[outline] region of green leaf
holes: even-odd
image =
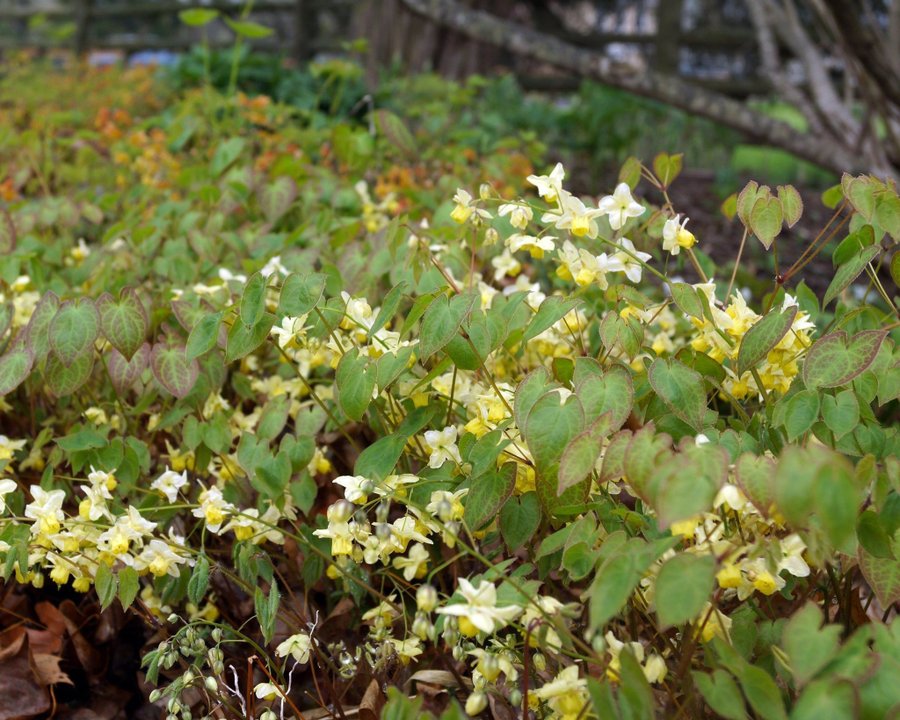
[[[867,330],[856,334],[849,342],[845,331],[839,331],[823,336],[809,348],[803,367],[803,378],[805,386],[811,389],[837,387],[845,385],[862,373],[871,365],[877,355],[886,336],[886,332],[879,330]]]
[[[257,438],[267,441],[272,441],[281,433],[287,421],[292,402],[287,393],[279,396],[272,398],[265,403],[256,431]]]
[[[871,221],[875,209],[874,186],[869,178],[862,176],[854,178],[846,173],[842,176],[841,183],[846,198],[857,212],[867,221]]]
[[[820,406],[820,400],[818,392],[811,390],[804,390],[792,396],[787,402],[784,417],[784,424],[789,440],[793,441],[811,429],[812,425],[818,418]]]
[[[730,674],[721,669],[717,669],[711,675],[695,671],[691,673],[695,684],[706,702],[715,713],[727,720],[746,720],[746,711],[744,702],[737,684]]]
[[[95,587],[102,610],[108,608],[116,598],[117,588],[117,580],[116,576],[105,562],[98,563],[96,572],[94,578]]]
[[[286,214],[297,197],[298,191],[296,183],[293,179],[287,176],[281,176],[271,183],[264,185],[259,192],[259,201],[260,207],[268,223],[273,225]]]
[[[546,368],[540,366],[525,376],[516,388],[514,404],[514,415],[517,426],[522,429],[526,426],[527,417],[537,400],[549,390],[559,386],[551,378]]]
[[[632,720],[655,720],[655,705],[651,688],[645,676],[641,665],[634,655],[630,646],[626,646],[619,655],[621,682],[619,688],[619,702],[623,718],[628,718]]]
[[[358,421],[362,419],[368,407],[372,400],[376,385],[376,374],[374,368],[370,368],[367,359],[360,356],[357,348],[352,348],[349,352],[345,353],[339,362],[336,370],[335,379],[338,403],[348,418]]]
[[[49,344],[54,354],[64,366],[69,367],[80,357],[92,351],[93,345],[100,333],[100,318],[97,308],[91,300],[85,298],[77,301],[65,301],[60,307],[50,324],[49,331]]]
[[[631,373],[623,365],[613,365],[600,375],[586,375],[576,383],[575,391],[584,409],[586,423],[592,423],[605,413],[610,413],[610,431],[618,430],[627,420],[633,407],[634,391]]]
[[[118,596],[123,609],[127,610],[131,606],[135,599],[140,588],[140,583],[137,571],[132,567],[127,566],[122,568],[118,572]]]
[[[471,311],[477,298],[472,292],[461,295],[457,295],[450,299],[445,295],[440,295],[429,305],[422,319],[419,348],[419,356],[421,360],[425,360],[448,344],[457,334],[462,323]]]
[[[537,531],[540,524],[541,516],[540,502],[535,492],[527,492],[520,496],[511,498],[504,504],[500,513],[500,531],[509,551],[513,552],[532,539]]]
[[[60,306],[60,300],[54,292],[46,292],[35,307],[25,331],[25,337],[26,345],[33,355],[36,362],[44,359],[50,351],[49,332],[50,325]]]
[[[744,668],[739,678],[744,693],[752,708],[758,716],[767,720],[787,720],[783,699],[776,683],[766,671],[756,666],[747,664]]]
[[[210,564],[206,553],[201,553],[197,560],[188,583],[187,590],[187,595],[190,602],[199,607],[207,591],[209,584],[209,578]]]
[[[526,343],[555,324],[582,302],[580,300],[561,296],[550,296],[544,301],[523,333],[522,344]]]
[[[677,626],[693,620],[699,616],[710,597],[715,583],[716,562],[711,555],[695,555],[683,553],[676,555],[665,562],[660,569],[656,583],[655,605],[658,618],[662,626]]]
[[[400,117],[388,110],[378,109],[372,115],[376,129],[393,145],[402,152],[411,157],[416,157],[419,151],[412,135]]]
[[[791,185],[779,185],[777,188],[777,196],[782,208],[786,225],[791,228],[797,223],[802,215],[803,209],[803,201],[798,191]]]
[[[839,393],[835,396],[827,395],[822,396],[822,416],[827,426],[835,434],[835,440],[838,440],[855,429],[860,420],[859,405],[855,393],[849,389]]]
[[[562,495],[567,489],[580,483],[591,475],[602,450],[603,442],[610,433],[612,413],[606,413],[593,422],[586,430],[574,437],[564,450],[560,459],[558,474],[558,485],[557,494]]]
[[[890,265],[890,273],[893,281],[896,286],[900,287],[900,250],[896,250],[893,254]]]
[[[196,359],[191,360],[187,358],[184,348],[157,342],[151,350],[150,363],[154,376],[163,388],[179,399],[186,397],[193,388],[198,378],[200,369]]]
[[[224,311],[206,314],[196,322],[189,335],[186,345],[185,353],[188,360],[192,360],[205,354],[215,346],[219,335],[219,330],[224,313]]]
[[[34,360],[32,353],[25,346],[15,346],[0,358],[0,397],[10,393],[26,379],[31,371]]]
[[[325,276],[320,273],[310,273],[306,275],[301,275],[292,273],[285,278],[280,295],[278,314],[299,317],[307,314],[314,309],[322,297],[325,286]]]
[[[756,181],[751,180],[745,186],[738,195],[736,201],[736,211],[741,221],[745,227],[750,228],[750,215],[756,201],[761,197],[768,197],[770,194],[766,186],[762,190]]]
[[[875,557],[861,546],[858,551],[859,564],[863,576],[874,592],[881,606],[886,608],[900,601],[900,564],[897,560],[898,554],[898,541],[892,541],[893,558]]]
[[[682,168],[683,158],[683,153],[671,155],[667,153],[659,153],[653,160],[654,173],[664,187],[670,186],[680,173]]]
[[[124,358],[119,351],[114,348],[107,354],[105,359],[111,382],[119,394],[124,394],[135,385],[145,370],[149,367],[151,350],[149,343],[144,343],[129,361]]]
[[[587,687],[591,702],[593,715],[589,715],[589,717],[595,716],[601,718],[612,720],[617,720],[619,716],[618,710],[612,688],[612,685],[608,682],[602,682],[595,677],[587,676]]]
[[[487,473],[472,480],[469,491],[465,499],[464,521],[471,531],[478,531],[495,519],[498,513],[512,493],[515,487],[516,471],[516,464],[512,462],[507,462],[499,470]]]
[[[750,228],[766,249],[767,251],[781,231],[784,217],[781,202],[775,197],[759,197],[754,203],[750,212],[749,219]]]
[[[827,718],[852,718],[859,717],[858,708],[857,693],[852,682],[842,679],[824,678],[810,684],[794,704],[791,714],[791,720],[823,720]]]
[[[93,428],[87,428],[67,435],[57,440],[57,445],[67,453],[84,451],[85,450],[101,448],[107,446],[107,440],[103,435]]]
[[[256,468],[255,475],[251,480],[251,484],[263,495],[271,499],[282,497],[288,485],[291,475],[291,463],[287,452],[282,450],[274,456],[268,455]]]
[[[179,12],[179,17],[182,22],[188,26],[197,27],[203,26],[208,24],[218,17],[219,13],[214,9],[192,8],[194,9],[183,10]]]
[[[739,457],[735,467],[737,483],[755,507],[764,517],[768,517],[775,498],[774,486],[775,464],[771,458],[764,456],[757,456],[747,451]]]
[[[48,361],[45,372],[48,387],[52,394],[58,398],[70,395],[84,385],[91,376],[94,364],[94,354],[89,352],[77,357],[70,366],[66,367],[59,359],[52,355]]]
[[[858,277],[869,263],[882,251],[879,243],[871,246],[863,248],[850,259],[839,267],[827,289],[822,302],[823,309]]]
[[[750,328],[744,336],[739,347],[737,362],[737,372],[739,376],[748,370],[754,367],[767,356],[770,351],[780,342],[790,329],[799,309],[796,305],[792,305],[779,312],[770,312],[765,315]]]
[[[706,412],[707,397],[702,377],[696,372],[677,360],[657,358],[652,364],[648,372],[648,379],[653,389],[671,411],[698,432],[703,429]]]
[[[117,350],[129,361],[144,343],[149,326],[149,320],[142,302],[133,288],[123,288],[117,301],[109,293],[105,293],[96,301],[103,333],[113,347]]]
[[[258,23],[250,21],[237,21],[226,17],[224,19],[226,23],[232,30],[238,36],[250,39],[259,39],[267,37],[273,33],[272,29]]]
[[[272,582],[270,587],[268,597],[258,586],[254,592],[254,603],[255,611],[265,643],[269,643],[274,635],[280,596],[277,583]]]
[[[245,141],[239,137],[232,137],[218,145],[212,160],[210,170],[214,177],[218,177],[239,158],[245,146]]]
[[[793,614],[785,626],[783,634],[784,649],[789,657],[789,665],[799,686],[805,685],[826,665],[836,656],[840,646],[841,627],[837,625],[823,625],[823,616],[819,606],[809,601],[803,608]]]
[[[690,284],[679,282],[670,283],[671,293],[673,300],[679,309],[687,315],[703,320],[703,305],[694,287]]]
[[[375,480],[382,480],[393,472],[407,442],[409,436],[402,434],[394,434],[380,438],[363,450],[358,457],[354,466],[354,474]]]
[[[240,319],[235,319],[228,333],[225,357],[225,362],[229,363],[247,356],[261,346],[267,339],[269,332],[275,321],[275,316],[266,312],[258,323],[248,328]]]
[[[247,281],[240,301],[240,318],[244,325],[249,328],[255,326],[262,318],[265,312],[266,300],[267,278],[260,272],[256,272]]]
[[[530,411],[522,432],[535,463],[536,476],[536,489],[543,508],[550,515],[555,507],[584,501],[588,488],[586,481],[570,488],[563,495],[558,495],[558,469],[563,450],[584,427],[584,412],[576,396],[571,395],[562,402],[560,392],[550,391],[539,398]]]
[[[832,255],[832,260],[835,267],[842,265],[852,258],[863,249],[875,244],[874,228],[870,225],[863,225],[863,226],[843,239],[834,251]]]
[[[606,562],[598,571],[589,591],[591,628],[597,629],[603,626],[607,621],[616,616],[628,600],[638,583],[641,576],[632,557],[628,554],[615,556]]]
[[[727,453],[721,448],[703,446],[694,453],[692,458],[678,458],[658,468],[654,474],[655,484],[650,487],[651,494],[655,488],[655,495],[652,503],[657,509],[661,529],[667,528],[676,522],[687,520],[702,512],[709,511],[721,483],[721,478],[727,466]],[[714,468],[718,459],[719,469]]]
[[[389,323],[396,313],[403,299],[406,290],[409,284],[405,281],[401,281],[390,290],[384,298],[380,309],[367,333],[367,337],[370,339],[382,328]]]
[[[871,510],[865,510],[859,517],[857,524],[857,535],[859,543],[865,551],[876,558],[894,558],[891,543],[891,537],[880,515]]]

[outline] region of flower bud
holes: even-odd
[[[346,500],[339,500],[330,507],[327,514],[329,520],[336,523],[344,523],[350,520],[355,510],[353,504]]]
[[[499,234],[497,230],[493,227],[489,227],[485,232],[484,239],[484,245],[489,246],[496,244],[499,240]]]
[[[521,706],[523,700],[521,691],[517,687],[510,690],[508,697],[509,702],[515,709]]]
[[[217,679],[211,676],[207,676],[204,680],[204,684],[207,690],[212,693],[217,691],[218,687]]]
[[[481,200],[487,200],[492,197],[493,193],[493,189],[490,184],[486,183],[481,183],[479,187],[479,196]]]
[[[465,712],[471,716],[476,716],[485,710],[488,704],[488,696],[482,691],[476,691],[471,694],[467,700],[465,706]]]
[[[544,655],[540,653],[536,653],[532,658],[532,663],[534,667],[537,671],[542,672],[546,669],[546,659]]]
[[[416,600],[418,609],[425,613],[429,613],[434,610],[438,602],[438,596],[437,591],[431,584],[423,584],[417,589],[416,596]]]
[[[487,681],[493,683],[500,673],[500,667],[498,659],[494,655],[488,654],[483,654],[479,660],[477,667],[478,670]]]

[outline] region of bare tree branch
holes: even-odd
[[[623,67],[601,54],[577,47],[532,29],[503,20],[489,13],[469,9],[454,0],[401,0],[409,9],[424,17],[481,41],[494,44],[521,55],[531,57],[590,79],[665,103],[693,114],[705,117],[738,130],[752,140],[783,149],[832,171],[871,171],[895,176],[896,168],[872,167],[872,163],[830,139],[796,131],[787,124],[756,111],[744,104],[669,75],[663,75],[650,71],[636,72],[632,67]]]

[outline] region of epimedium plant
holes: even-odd
[[[4,435],[0,439],[0,557],[4,579],[40,592],[52,583],[156,618],[162,630],[144,657],[147,678],[170,716],[284,717],[318,705],[338,714],[351,707],[390,717],[444,716],[629,717],[886,717],[896,710],[900,644],[892,621],[900,594],[897,309],[887,278],[897,282],[900,205],[894,183],[849,175],[823,196],[834,217],[792,267],[777,268],[769,295],[746,298],[734,284],[745,245],[759,240],[775,257],[781,232],[804,211],[796,189],[749,184],[724,204],[736,226],[732,272],[714,266],[668,196],[682,169],[680,154],[626,162],[617,187],[597,201],[571,193],[561,164],[538,176],[504,153],[447,167],[453,152],[416,150],[437,140],[412,131],[396,114],[373,110],[372,126],[292,127],[290,114],[264,99],[237,97],[210,104],[207,92],[144,122],[107,112],[94,130],[109,143],[105,159],[88,163],[105,188],[98,199],[26,162],[14,182],[18,197],[5,212],[0,372]],[[836,239],[834,277],[821,299],[799,281],[809,261]]]

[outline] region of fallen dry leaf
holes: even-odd
[[[359,715],[362,720],[378,720],[382,709],[385,703],[385,698],[376,679],[372,679],[368,686],[359,706]]]
[[[74,684],[66,673],[61,670],[59,666],[62,658],[56,655],[44,653],[32,653],[32,667],[38,681],[41,685],[48,686],[60,683]]]
[[[25,720],[48,712],[51,706],[49,694],[37,681],[30,665],[28,648],[26,643],[19,641],[19,650],[15,655],[0,662],[0,720]]]

